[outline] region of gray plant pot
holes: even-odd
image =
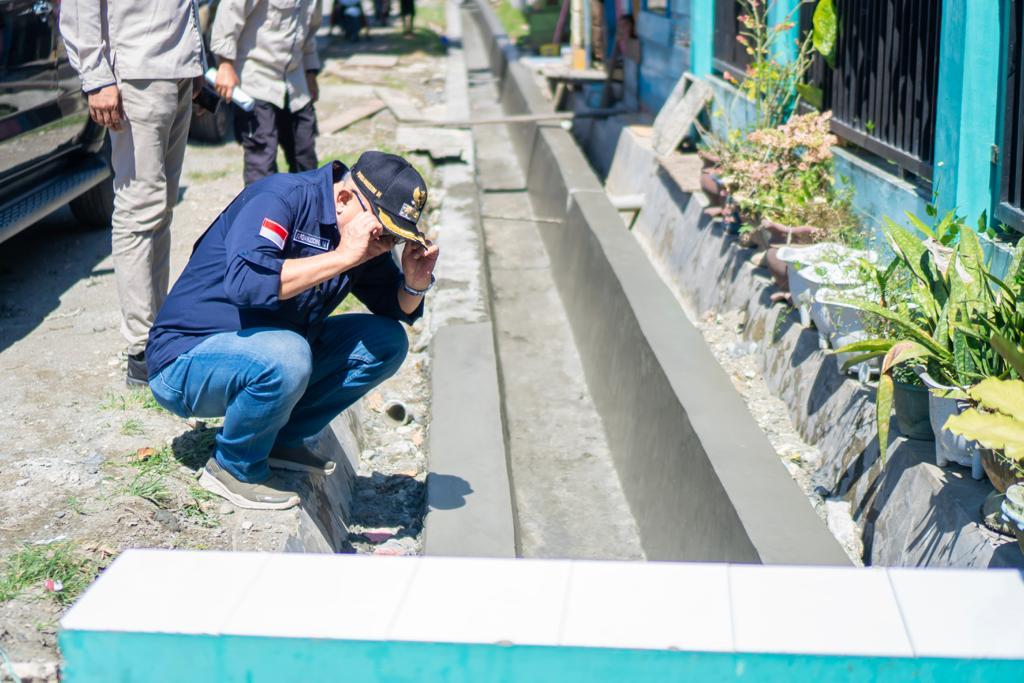
[[[925,387],[900,382],[896,382],[894,388],[894,404],[896,420],[901,433],[908,438],[925,441],[935,441],[935,435],[930,421],[929,398],[929,390]]]

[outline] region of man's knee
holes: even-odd
[[[306,389],[312,370],[312,353],[307,340],[297,333],[280,330],[260,333],[253,338],[255,343],[258,339],[259,353],[256,360],[260,368],[253,383],[261,390],[279,396],[284,399],[298,399]]]
[[[408,337],[405,329],[401,323],[393,319],[375,316],[376,328],[363,343],[376,359],[381,373],[385,376],[391,376],[400,368],[408,353],[409,347]]]

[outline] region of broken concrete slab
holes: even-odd
[[[383,100],[392,113],[400,122],[407,121],[420,121],[424,120],[421,110],[420,103],[412,99],[406,94],[387,87],[376,87],[375,91],[379,99]]]
[[[457,130],[443,128],[411,126],[398,126],[395,141],[399,149],[406,151],[416,151],[425,152],[436,161],[467,160],[472,141],[469,131]]]
[[[386,107],[385,103],[379,99],[373,98],[368,100],[357,103],[350,107],[344,106],[337,112],[329,117],[321,119],[318,123],[321,133],[330,134],[338,132],[359,121],[375,114]]]

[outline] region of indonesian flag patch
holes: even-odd
[[[283,249],[288,236],[288,231],[278,223],[267,217],[263,219],[259,233],[263,237],[274,243],[279,249]]]

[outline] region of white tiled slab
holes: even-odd
[[[1024,659],[1024,573],[1014,570],[930,570],[890,569],[888,573],[916,656]]]
[[[129,550],[118,557],[60,622],[64,629],[200,634],[217,634],[270,558],[270,554],[233,552],[176,552],[153,550]]]
[[[423,558],[391,633],[392,639],[413,641],[483,643],[509,642],[517,644],[556,645],[560,631],[570,563],[562,561],[496,560],[461,558]]]
[[[734,565],[729,567],[735,649],[740,652],[764,652],[810,654],[841,654],[867,656],[912,656],[912,651],[885,569],[871,569]]]
[[[572,567],[561,644],[570,646],[657,649],[676,648],[689,651],[733,651],[728,575],[728,567],[723,564],[688,564],[648,563],[639,568],[635,563],[615,562],[575,562]]]
[[[384,640],[402,602],[420,562],[419,558],[348,556],[342,559],[331,555],[280,554],[272,556],[252,583],[250,590],[224,625],[224,634],[359,640]]]

